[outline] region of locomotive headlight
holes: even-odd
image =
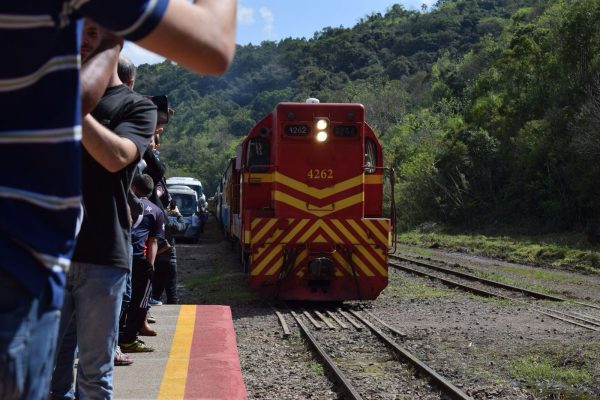
[[[318,142],[325,142],[328,138],[329,123],[329,119],[324,117],[319,117],[314,119],[314,124],[316,133],[316,137],[315,137]]]
[[[323,131],[327,129],[329,124],[328,125],[328,121],[325,119],[318,119],[316,122],[316,127],[317,131]]]

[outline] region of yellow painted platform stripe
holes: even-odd
[[[182,305],[180,309],[176,327],[171,347],[170,352],[157,399],[160,400],[179,400],[184,398],[192,342],[195,324],[196,314],[196,305]]]
[[[388,238],[383,235],[378,227],[374,226],[374,222],[367,219],[363,219],[363,221],[368,228],[369,228],[371,232],[375,234],[375,235],[381,243],[383,243],[387,244],[388,242]]]
[[[277,221],[277,219],[270,219],[255,236],[253,239],[253,242],[256,243],[260,241],[264,235],[266,235],[273,226]]]
[[[383,182],[383,175],[365,175],[364,183],[367,184],[382,184]]]
[[[288,194],[275,190],[274,195],[275,200],[293,207],[302,211],[319,217],[323,217],[330,214],[344,209],[360,203],[363,201],[363,191],[354,195],[335,202],[323,207],[318,207],[311,205],[316,209],[307,209],[307,203]],[[334,208],[326,208],[328,207],[336,207]]]

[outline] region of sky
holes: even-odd
[[[326,27],[353,27],[359,19],[375,12],[383,13],[394,4],[398,3],[409,9],[421,9],[422,3],[430,7],[435,4],[436,0],[293,0],[238,0],[237,18],[238,18],[236,42],[241,45],[251,44],[258,45],[264,40],[277,41],[288,37],[297,38],[312,38],[315,33]],[[128,42],[123,50],[123,54],[131,59],[136,65],[161,62],[163,58],[147,51],[140,47]]]

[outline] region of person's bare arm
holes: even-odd
[[[123,39],[105,30],[98,31],[102,36],[101,42],[98,48],[84,60],[82,60],[82,66],[80,71],[82,116],[84,116],[92,111],[100,100],[104,93],[108,84],[115,66],[118,61],[119,54],[123,45]]]
[[[147,244],[147,251],[146,258],[150,264],[154,265],[155,260],[158,248],[158,242],[156,237],[148,237]]]
[[[109,171],[114,173],[122,169],[139,158],[138,150],[135,144],[130,140],[119,136],[101,124],[89,114],[83,118],[83,126],[82,143],[84,147],[96,161]]]
[[[205,0],[195,1],[191,4],[184,0],[171,0],[159,24],[149,35],[136,43],[142,47],[162,55],[195,72],[213,75],[222,74],[229,66],[234,58],[235,47],[236,0]]]

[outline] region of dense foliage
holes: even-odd
[[[223,78],[199,77],[167,61],[139,67],[138,90],[143,93],[167,94],[177,112],[166,136],[162,153],[172,175],[189,174],[199,177],[213,190],[226,162],[249,128],[280,101],[302,100],[312,96],[325,101],[357,101],[367,106],[367,119],[384,143],[388,164],[394,166],[398,175],[396,197],[402,225],[411,226],[430,220],[453,224],[518,223],[526,221],[537,229],[575,228],[596,224],[596,211],[600,205],[600,98],[600,2],[593,0],[440,0],[431,10],[410,11],[396,4],[385,13],[366,16],[352,28],[325,28],[310,39],[288,39],[238,47],[234,65]]]

